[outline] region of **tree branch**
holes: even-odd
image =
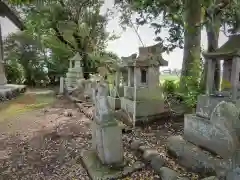
[[[76,51],[76,47],[75,49],[74,45],[71,44],[71,43],[64,39],[64,38],[59,30],[56,26],[57,25],[53,25],[53,29],[55,32],[56,36],[60,41],[68,46],[73,50]]]

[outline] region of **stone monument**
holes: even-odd
[[[82,58],[79,53],[76,53],[75,56],[69,59],[69,66],[68,71],[66,75],[66,84],[67,88],[73,88],[78,86],[77,82],[79,79],[83,79],[82,64],[81,59],[82,61]]]
[[[59,94],[63,94],[64,92],[64,77],[60,77],[60,81]]]
[[[123,155],[122,132],[109,107],[107,99],[107,89],[106,84],[99,84],[97,89],[95,107],[94,120],[92,123],[92,134],[93,140],[92,138],[93,149],[96,150],[97,154],[99,158],[103,164],[119,164],[123,163]]]
[[[133,115],[135,114],[136,121],[155,119],[164,112],[166,111],[164,104],[163,96],[159,81],[159,66],[167,66],[168,62],[163,59],[161,54],[162,52],[162,44],[157,44],[152,46],[146,47],[139,47],[139,57],[135,53],[129,57],[123,57],[122,60],[124,65],[123,66],[128,69],[128,85],[124,87],[124,96],[121,100],[121,108],[129,114]]]
[[[94,117],[91,125],[92,133],[92,146],[91,150],[83,150],[81,154],[82,160],[92,180],[98,180],[119,179],[133,172],[133,171],[141,169],[144,165],[143,163],[135,162],[131,165],[126,164],[125,161],[123,149],[122,135],[122,131],[116,120],[114,118],[113,111],[109,107],[107,97],[108,91],[107,84],[101,81],[96,84],[95,93],[96,97],[94,102],[95,106]]]

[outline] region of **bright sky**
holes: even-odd
[[[128,56],[134,53],[138,53],[138,46],[142,46],[137,35],[134,30],[135,29],[129,28],[125,31],[123,31],[119,25],[118,19],[117,15],[114,19],[110,20],[107,29],[110,32],[114,31],[116,33],[121,35],[122,36],[118,39],[114,41],[109,42],[108,45],[107,50],[111,51],[117,54],[119,57],[124,56]],[[163,56],[169,63],[168,67],[160,68],[163,69],[175,69],[173,68],[181,69],[182,63],[183,51],[180,49],[175,49],[174,51],[169,54],[163,54]],[[154,41],[155,33],[154,35],[154,30],[149,27],[149,25],[145,25],[138,28],[138,33],[140,36],[145,46],[156,44],[157,42]],[[15,32],[18,30],[13,23],[6,18],[0,18],[1,25],[2,27],[2,31],[3,37],[5,37],[10,33]],[[207,46],[207,39],[206,32],[202,30],[202,46],[205,50]],[[105,4],[102,10],[103,13],[106,9],[107,8],[112,8],[113,6],[113,0],[105,0]],[[219,42],[219,46],[220,46],[227,41],[227,37],[222,33],[220,33]],[[167,36],[167,32],[162,31],[161,37]]]

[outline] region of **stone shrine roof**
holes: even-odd
[[[235,34],[237,35],[231,35],[228,40],[228,41],[215,51],[213,52],[204,52],[203,55],[206,58],[210,58],[217,59],[221,60],[227,58],[232,58],[234,56],[239,56],[240,48],[240,34]]]
[[[75,61],[81,61],[82,59],[82,58],[79,53],[76,53],[73,57],[68,60]]]
[[[122,57],[122,66],[127,67],[131,67],[136,66],[140,67],[159,66],[167,66],[168,64],[168,62],[162,58],[162,45],[159,43],[152,46],[144,47],[140,47],[139,50],[139,55],[137,58],[137,54],[133,54],[127,57]]]
[[[6,3],[1,0],[0,1],[0,16],[5,17],[6,17],[10,20],[21,30],[25,29],[24,28],[24,26],[20,19],[16,14]]]

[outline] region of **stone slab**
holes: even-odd
[[[139,117],[145,117],[157,115],[167,111],[166,110],[165,105],[163,100],[154,100],[140,101],[136,101],[136,102],[132,100],[124,98],[121,98],[121,109],[122,109],[129,113],[133,114],[134,112],[134,106],[136,106],[136,116]]]
[[[11,99],[17,96],[17,95],[26,91],[26,86],[24,85],[7,84],[6,84],[4,85],[0,85],[0,101],[2,101],[6,100]]]
[[[133,173],[134,171],[141,170],[144,166],[145,165],[141,162],[135,162],[133,166],[127,166],[116,168],[111,168],[110,166],[104,165],[101,162],[98,158],[96,153],[92,150],[85,150],[81,152],[81,155],[82,161],[84,165],[88,172],[88,173],[92,180],[101,180],[118,179],[126,176],[129,174]]]
[[[204,148],[221,156],[222,157],[230,157],[235,151],[237,147],[237,143],[233,143],[235,142],[235,140],[234,136],[225,129],[222,129],[218,127],[212,123],[208,120],[197,116],[193,114],[186,114],[184,117],[184,139],[185,139],[194,144]]]
[[[197,101],[196,114],[205,118],[210,119],[211,114],[214,109],[219,102],[224,101],[230,101],[230,98],[228,97],[217,97],[205,95],[199,95]]]
[[[198,173],[209,176],[214,176],[226,171],[230,168],[230,164],[228,160],[219,159],[213,156],[209,153],[205,151],[204,151],[193,144],[183,139],[182,136],[172,136],[167,139],[167,146],[168,152],[172,155],[177,158],[178,163],[187,169],[193,172]]]
[[[207,177],[203,179],[200,180],[220,180],[215,176],[210,176],[212,177]]]
[[[177,172],[167,167],[162,167],[161,169],[160,167],[160,172],[161,180],[189,180],[188,178],[184,177],[180,177],[180,174]]]

